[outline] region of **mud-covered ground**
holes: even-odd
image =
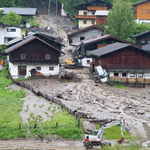
[[[98,84],[94,82],[95,81],[90,79],[88,69],[87,68],[80,70],[73,70],[78,72],[78,73],[82,78],[82,82],[64,82],[60,83],[60,80],[48,78],[46,79],[31,80],[23,81],[33,86],[36,91],[40,91],[51,96],[59,98],[66,106],[73,110],[77,110],[78,112],[82,112],[88,114],[89,118],[98,119],[120,119],[120,117],[123,117],[125,121],[125,126],[129,131],[132,135],[141,134],[145,139],[149,139],[150,137],[149,127],[150,123],[150,92],[150,87],[135,89],[137,88],[128,88],[127,90],[115,88],[105,84],[100,83]],[[93,129],[94,126],[88,126],[87,119],[85,122],[85,128],[89,128]]]

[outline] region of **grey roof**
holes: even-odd
[[[106,54],[113,52],[126,47],[130,46],[135,47],[139,49],[141,48],[134,46],[133,45],[124,43],[117,42],[112,44],[111,44],[107,46],[94,50],[90,52],[88,52],[88,54],[92,54],[91,55],[99,57]]]
[[[85,40],[83,40],[83,43],[86,44],[90,42],[96,41],[102,39],[107,38],[105,37],[110,37],[110,35],[102,35],[104,36],[100,35],[97,35],[97,36],[91,39]],[[80,42],[71,43],[71,45],[76,46],[77,46],[82,42],[78,41]]]
[[[108,16],[109,12],[109,10],[96,10],[95,15],[98,16]]]
[[[147,44],[143,46],[142,45],[142,49],[146,51],[150,51],[150,44]]]
[[[34,36],[30,36],[30,37],[24,40],[23,40],[20,42],[10,47],[5,50],[3,50],[7,53],[9,53],[24,45],[35,39],[37,39],[41,41],[51,47],[60,52],[65,54],[65,53],[57,49],[51,45],[47,43],[39,38]]]
[[[22,40],[22,36],[19,37],[14,39],[6,43],[3,44],[7,46],[8,46],[18,42]],[[33,32],[28,33],[28,36],[25,36],[24,39],[29,38],[31,36],[35,35],[37,33]]]
[[[33,36],[37,34],[40,34],[40,35],[46,36],[52,39],[55,40],[56,38],[55,36],[49,34],[44,32],[30,32],[28,33],[28,36],[24,36],[24,39],[29,38],[30,36]],[[14,39],[6,43],[5,43],[3,45],[9,46],[22,40],[22,36],[19,37]],[[54,42],[58,43],[57,41]],[[62,46],[65,46],[61,44]],[[60,44],[60,43],[59,43]]]
[[[132,36],[133,38],[136,37],[146,34],[150,32],[150,30],[147,31],[142,33]]]
[[[147,2],[149,0],[145,0],[132,4],[132,6],[140,4],[144,2]]]
[[[9,8],[4,8],[4,10],[3,14],[7,14],[11,11],[16,12],[16,14],[21,15],[32,15],[30,16],[36,15],[37,9],[38,8],[19,8],[11,7]]]

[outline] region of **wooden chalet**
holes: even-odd
[[[103,69],[104,69],[108,72],[110,72],[110,77],[113,79],[121,80],[126,82],[127,81],[132,82],[136,82],[138,79],[138,82],[150,82],[150,52],[143,49],[137,46],[135,46],[131,44],[117,42],[107,46],[94,50],[90,52],[89,53],[93,59],[93,62],[91,66],[92,67],[101,65]]]
[[[137,35],[131,36],[134,38],[136,38],[136,43],[137,45],[141,45],[142,46],[143,45],[150,44],[150,30],[145,32],[144,32]]]
[[[111,44],[117,42],[127,43],[137,46],[137,45],[126,41],[115,37],[114,35],[108,35],[100,34],[102,35],[98,35],[94,38],[86,40],[83,40],[83,41],[87,55],[87,56],[91,56],[87,53],[89,52],[99,48],[102,48],[103,47]],[[77,46],[82,42],[76,42],[74,43],[70,44],[73,46]]]
[[[109,10],[112,6],[113,5],[109,3],[101,0],[91,0],[93,1],[82,3],[84,4],[78,5],[72,8],[78,9],[77,10],[79,11],[78,15],[75,15],[75,18],[79,20],[79,28],[82,28],[87,27],[94,24],[100,24],[98,23],[106,24],[106,13],[102,13],[99,15],[95,16],[95,12],[97,11],[102,12],[100,11],[104,12]],[[96,22],[97,21],[99,22]]]
[[[103,34],[104,28],[100,27],[96,25],[92,25],[88,27],[86,27],[84,28],[74,32],[70,33],[68,33],[68,37],[69,41],[70,44],[75,42],[79,42],[80,41],[89,39],[93,38],[98,35],[101,34]]]
[[[139,23],[144,23],[142,22],[146,23],[150,23],[150,1],[148,0],[145,0],[141,1],[132,5],[134,9],[134,12],[135,18],[138,24]]]
[[[64,54],[63,52],[47,42],[40,38],[35,36],[31,36],[30,38],[24,39],[16,44],[6,49],[5,52],[8,53],[9,68],[11,76],[15,78],[22,77],[23,77],[28,74],[29,71],[33,69],[37,70],[39,72],[44,76],[46,76],[55,75],[59,73],[59,65],[60,61],[61,53]]]

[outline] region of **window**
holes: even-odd
[[[7,32],[16,32],[16,29],[12,28],[7,28]]]
[[[14,39],[12,38],[8,38],[8,42]]]
[[[46,54],[45,57],[45,59],[50,59],[50,54]]]
[[[141,38],[141,44],[145,44],[145,38]]]
[[[83,24],[87,24],[87,20],[85,18],[83,21]]]
[[[83,12],[83,15],[87,15],[87,12]]]
[[[143,73],[138,73],[138,77],[143,77]]]
[[[90,60],[87,60],[87,64],[90,64]]]
[[[91,21],[91,24],[95,24],[95,20],[93,18]]]
[[[150,44],[150,38],[148,38],[147,41],[148,44]]]
[[[100,3],[100,7],[103,7],[105,5],[101,4]]]
[[[103,19],[103,16],[99,16],[100,19]]]
[[[21,59],[26,59],[26,55],[25,54],[21,54]]]
[[[49,67],[50,72],[51,71],[54,71],[54,67]]]
[[[122,77],[126,77],[127,75],[127,73],[122,73]]]
[[[80,41],[85,39],[85,37],[80,37]]]
[[[119,73],[114,73],[114,76],[119,76]]]
[[[91,11],[91,15],[95,15],[95,14],[94,10],[92,13]]]
[[[96,3],[96,6],[99,7],[99,3]]]
[[[130,77],[135,77],[135,73],[130,73]]]
[[[36,67],[36,70],[41,70],[41,67],[37,66],[39,67]]]
[[[95,2],[94,4],[93,2],[91,6],[94,7],[95,6]]]

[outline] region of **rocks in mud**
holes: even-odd
[[[146,113],[142,110],[138,110],[137,113],[137,114],[142,115]]]
[[[145,100],[146,97],[146,94],[144,93],[143,92],[142,96]]]

